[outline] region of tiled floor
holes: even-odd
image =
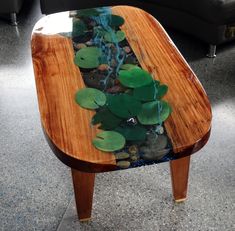
[[[35,23],[41,16],[37,0],[23,8],[18,28],[10,26],[5,21],[0,21],[0,171],[0,229],[5,231],[20,230],[57,230],[61,231],[86,230],[105,230],[120,231],[131,230],[189,231],[193,230],[224,231],[235,230],[235,210],[234,206],[235,198],[235,176],[234,172],[235,160],[235,43],[228,44],[219,47],[216,59],[209,59],[204,57],[204,44],[196,40],[172,31],[170,35],[185,57],[197,75],[207,91],[213,107],[213,121],[211,138],[205,148],[192,157],[188,198],[185,203],[174,204],[172,200],[169,171],[167,163],[149,167],[97,175],[94,200],[93,219],[90,223],[78,223],[76,214],[69,168],[63,165],[53,154],[45,141],[40,124],[31,58],[30,41],[31,32]]]

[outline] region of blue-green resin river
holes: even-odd
[[[109,152],[113,152],[116,158],[118,169],[133,167],[168,161],[174,159],[172,150],[172,146],[164,128],[164,122],[171,113],[171,106],[161,98],[167,93],[168,87],[153,78],[149,73],[142,69],[130,45],[125,37],[125,33],[119,27],[125,23],[123,18],[117,15],[113,15],[110,8],[105,7],[78,11],[72,11],[70,14],[73,19],[73,30],[71,34],[72,38],[75,55],[74,62],[80,69],[86,88],[78,90],[75,97],[76,102],[83,108],[96,111],[91,122],[91,126],[98,126],[102,131],[94,138],[92,142],[95,147],[103,151]]]

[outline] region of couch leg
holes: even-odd
[[[215,58],[216,56],[216,45],[214,45],[210,44],[209,46],[209,50],[207,56],[207,57],[211,58]]]
[[[17,21],[17,17],[16,13],[10,13],[11,25],[16,26],[18,25]]]

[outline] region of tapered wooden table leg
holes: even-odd
[[[188,179],[189,173],[190,160],[190,156],[189,156],[176,160],[170,161],[170,165],[171,175],[172,185],[173,195],[176,202],[181,202],[185,200],[186,200],[187,194]]]
[[[75,197],[76,205],[77,209],[78,217],[80,221],[86,221],[91,219],[92,205],[93,197],[94,185],[95,177],[95,173],[89,173],[81,172],[77,170],[73,169],[71,169],[73,182]]]

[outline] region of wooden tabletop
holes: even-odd
[[[92,144],[91,139],[97,132],[97,128],[91,127],[89,123],[94,112],[83,109],[76,104],[74,97],[77,90],[84,87],[84,85],[79,68],[74,63],[74,52],[71,38],[64,36],[67,32],[71,32],[72,26],[72,21],[69,16],[69,12],[64,12],[47,16],[43,18],[35,25],[32,36],[32,53],[39,107],[42,125],[46,136],[51,147],[59,159],[71,167],[82,171],[93,172],[102,172],[116,169],[116,163],[115,156],[111,153],[107,153],[97,150]],[[117,6],[112,8],[113,13],[121,16],[125,19],[125,23],[121,28],[125,33],[127,39],[139,61],[141,67],[151,73],[155,78],[168,85],[169,89],[164,99],[169,102],[173,109],[171,116],[164,123],[167,133],[173,145],[173,151],[176,156],[181,157],[192,154],[202,148],[208,140],[210,133],[212,116],[210,103],[204,89],[194,73],[157,20],[143,10],[137,8],[124,6]]]

